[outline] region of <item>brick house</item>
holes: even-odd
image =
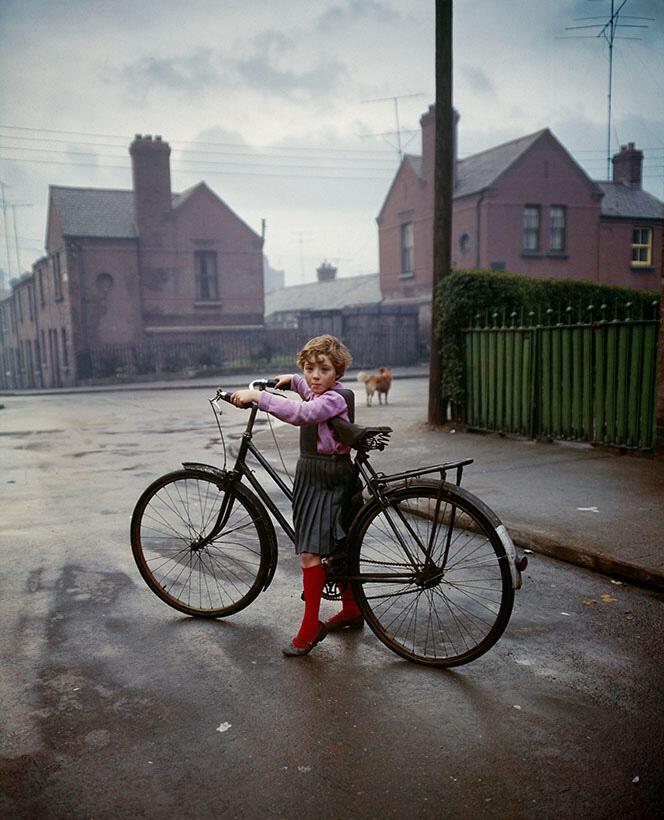
[[[455,111],[454,130],[455,153],[452,234],[452,267],[504,270],[533,277],[582,279],[607,284],[657,291],[661,285],[663,204],[641,188],[642,153],[631,143],[614,156],[612,182],[592,181],[548,128],[457,161],[456,157],[456,135],[458,116]],[[378,216],[380,281],[385,302],[419,304],[422,330],[428,334],[433,261],[433,215],[435,132],[435,111],[433,105],[422,118],[422,156],[405,155]]]
[[[111,190],[50,186],[45,257],[32,264],[32,271],[13,284],[11,295],[0,302],[0,344],[3,361],[3,383],[7,386],[44,387],[72,384],[88,375],[90,352],[105,346],[140,344],[152,339],[181,342],[233,330],[262,327],[264,306],[262,241],[203,181],[180,194],[170,192],[170,147],[158,137],[137,135],[129,149],[132,161],[133,190]]]

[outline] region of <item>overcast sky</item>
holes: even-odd
[[[420,153],[419,118],[434,98],[434,1],[419,0],[158,0],[0,0],[0,175],[8,202],[31,204],[15,208],[23,271],[43,253],[48,184],[124,189],[132,187],[127,148],[135,133],[161,134],[171,145],[173,189],[178,192],[203,179],[258,233],[267,219],[266,252],[273,267],[285,269],[287,285],[315,280],[315,267],[325,258],[338,264],[340,276],[378,271],[376,218],[398,164],[395,134],[395,108],[393,102],[373,99],[398,97],[404,151]],[[592,25],[608,18],[611,0],[456,0],[454,7],[454,103],[460,114],[459,153],[462,157],[548,126],[594,179],[606,179],[608,48],[602,39],[559,39],[568,34],[595,34],[598,29],[565,30],[567,26]],[[644,188],[664,200],[664,0],[628,0],[621,14],[648,17],[647,28],[623,28],[623,34],[640,40],[615,40],[613,147],[631,140],[645,151]],[[12,212],[9,208],[10,273],[17,273]],[[3,234],[0,245],[0,267],[8,268]]]

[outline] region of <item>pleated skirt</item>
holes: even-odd
[[[295,474],[293,490],[293,519],[296,538],[296,553],[309,552],[325,556],[334,552],[345,538],[346,534],[344,527],[348,500],[357,482],[357,474],[356,469],[350,459],[329,457],[322,455],[301,455],[298,461]]]

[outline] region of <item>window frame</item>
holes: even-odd
[[[522,245],[522,251],[527,254],[530,253],[537,253],[541,252],[541,226],[542,222],[541,215],[541,205],[531,204],[525,204],[523,210],[523,222]],[[527,220],[528,212],[532,212],[537,218],[535,227],[529,225]],[[528,237],[534,235],[535,239],[535,247],[528,247]]]
[[[194,252],[195,285],[196,291],[195,301],[199,303],[219,303],[218,253],[214,251],[201,250]],[[209,261],[213,261],[214,268],[213,275],[210,275],[208,268]],[[205,283],[207,295],[203,294],[203,283]],[[212,290],[210,288],[210,283],[214,284]]]
[[[401,223],[400,228],[400,277],[405,278],[414,277],[414,226],[412,220],[408,222]]]
[[[551,205],[549,208],[549,251],[553,253],[565,253],[567,249],[567,207],[564,205]],[[559,212],[562,217],[562,226],[554,226],[554,212]],[[562,239],[560,246],[554,245],[554,235],[559,235]],[[555,230],[557,233],[553,234]]]
[[[636,268],[647,268],[652,267],[653,233],[652,226],[634,225],[632,229],[631,258],[631,267]],[[634,242],[636,232],[647,232],[647,242]],[[646,250],[646,260],[635,259],[635,251],[638,252]]]

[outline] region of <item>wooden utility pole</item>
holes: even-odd
[[[451,259],[451,238],[454,161],[452,91],[452,0],[436,0],[436,60],[435,157],[434,196],[432,308],[428,422],[433,425],[442,425],[447,418],[441,390],[442,370],[440,351],[440,340],[436,331],[435,298],[438,285],[450,271]]]

